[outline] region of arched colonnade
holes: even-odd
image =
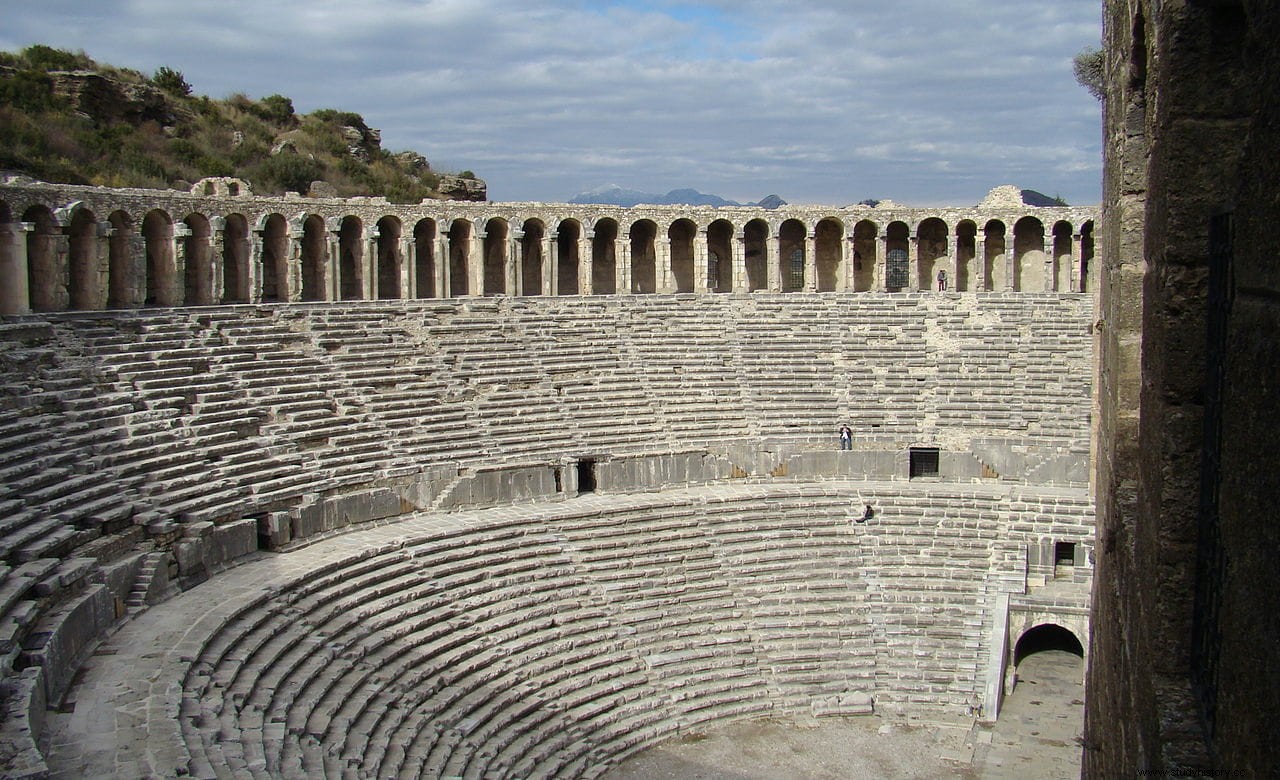
[[[1095,218],[1085,209],[1028,209],[1028,214],[967,215],[958,210],[899,209],[882,215],[875,209],[700,209],[685,207],[599,208],[548,204],[368,204],[369,199],[312,202],[296,198],[198,199],[165,192],[149,203],[132,191],[50,186],[56,193],[82,188],[95,197],[60,202],[49,194],[0,191],[0,313],[287,301],[325,301],[501,295],[591,295],[595,294],[908,291],[936,289],[938,272],[945,271],[950,292],[1082,292],[1089,288]]]

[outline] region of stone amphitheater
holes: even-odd
[[[0,649],[4,650],[0,760],[7,777],[596,777],[641,750],[694,729],[753,718],[928,711],[993,722],[1029,644],[1062,634],[1087,649],[1094,538],[1090,448],[1096,209],[1025,206],[1016,188],[999,187],[973,208],[844,207],[718,208],[334,200],[255,196],[242,180],[204,180],[187,193],[51,185],[11,176],[0,184]],[[849,451],[835,437],[843,423],[855,432]]]

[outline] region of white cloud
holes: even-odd
[[[199,92],[289,95],[301,112],[329,106],[358,112],[382,131],[385,147],[420,151],[437,164],[472,169],[487,179],[494,198],[560,200],[606,181],[653,191],[688,186],[743,200],[775,192],[794,202],[853,202],[868,197],[889,197],[908,203],[975,202],[992,186],[1007,182],[1061,194],[1073,203],[1097,201],[1100,191],[1100,111],[1071,75],[1071,55],[1099,38],[1100,10],[1081,0],[969,0],[945,4],[922,0],[875,3],[841,0],[617,0],[603,5],[572,0],[531,4],[522,0],[373,0],[359,4],[322,0],[307,3],[140,0],[90,3],[51,0],[39,5],[0,0],[0,47],[13,49],[36,42],[85,51],[97,60],[149,72],[163,64],[182,71]]]

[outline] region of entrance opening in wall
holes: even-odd
[[[1076,544],[1073,542],[1055,542],[1055,566],[1074,566],[1075,562],[1075,554]]]
[[[1047,651],[1062,651],[1083,658],[1084,652],[1080,641],[1070,630],[1059,625],[1046,623],[1036,626],[1025,633],[1018,639],[1014,652],[1014,665],[1018,667],[1028,656]]]
[[[596,463],[595,459],[585,458],[577,462],[578,494],[594,492],[596,489],[596,474],[595,469]]]
[[[909,478],[935,476],[939,475],[940,452],[938,448],[929,448],[911,447],[909,451]]]

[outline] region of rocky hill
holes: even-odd
[[[379,131],[368,126],[359,114],[330,109],[297,115],[290,98],[277,94],[255,100],[240,93],[221,100],[195,94],[180,72],[162,67],[152,75],[96,63],[87,56],[36,44],[16,53],[0,52],[0,169],[22,173],[45,181],[119,187],[186,188],[199,179],[212,176],[232,176],[248,180],[260,194],[280,194],[290,191],[317,196],[383,196],[394,202],[411,203],[426,199],[486,200],[486,185],[469,171],[453,174],[436,173],[424,157],[414,152],[395,153],[382,149]]]
[[[628,207],[642,204],[656,205],[733,206],[757,206],[768,209],[777,208],[788,203],[776,194],[770,195],[758,202],[744,204],[724,199],[718,195],[703,193],[690,188],[672,190],[664,194],[650,193],[609,184],[571,197],[568,202],[574,204],[602,204]]]

